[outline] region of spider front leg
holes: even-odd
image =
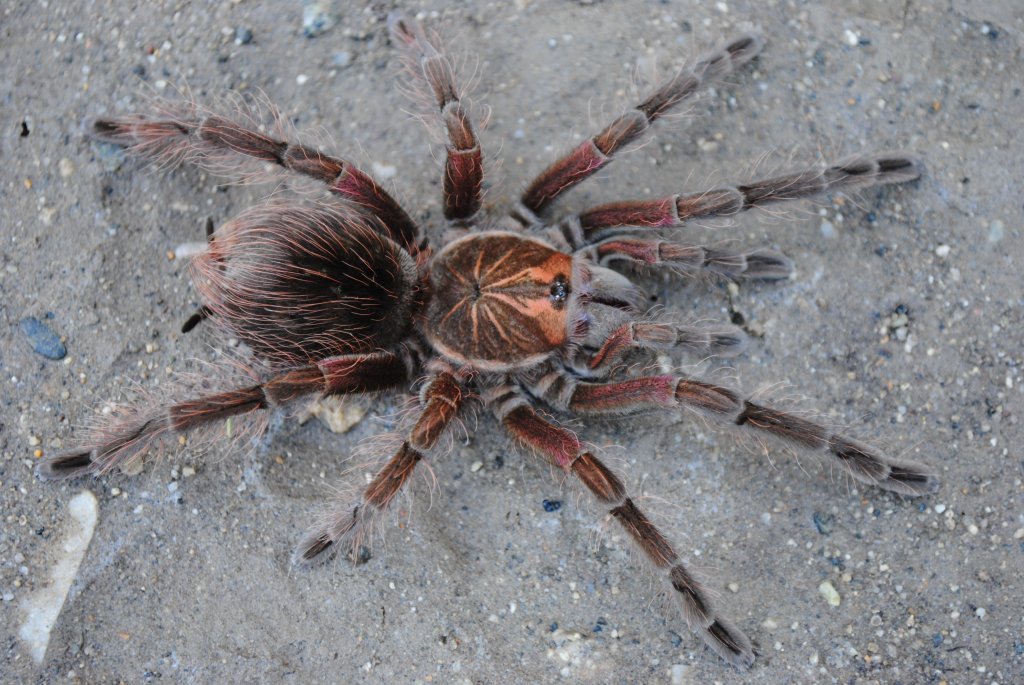
[[[679,347],[694,353],[715,357],[725,357],[738,355],[746,348],[746,335],[736,326],[724,325],[713,328],[661,322],[629,322],[618,327],[610,334],[599,349],[591,355],[581,350],[582,355],[586,358],[585,366],[590,372],[612,369],[628,351],[635,349],[670,350]]]
[[[369,392],[393,388],[407,383],[410,376],[409,361],[393,353],[359,354],[326,359],[316,364],[287,371],[259,384],[204,396],[152,409],[132,408],[127,416],[102,426],[90,436],[85,446],[48,457],[38,466],[39,476],[48,479],[60,479],[105,473],[143,455],[147,449],[168,435],[183,434],[206,425],[259,410],[282,406],[302,396],[313,394],[347,394]]]
[[[609,515],[616,519],[632,540],[644,553],[656,572],[667,584],[691,630],[701,636],[709,647],[725,660],[741,668],[747,668],[754,662],[754,653],[749,639],[738,629],[716,614],[707,593],[689,572],[668,540],[630,498],[620,478],[589,451],[583,449],[577,437],[571,432],[554,424],[538,415],[524,395],[512,386],[503,386],[492,391],[488,398],[494,412],[510,435],[529,447],[567,475],[573,475],[585,485],[601,505],[607,507]]]
[[[890,459],[874,448],[831,430],[820,424],[743,398],[736,391],[720,386],[676,375],[643,376],[615,383],[587,383],[565,378],[552,390],[547,390],[544,396],[552,405],[580,416],[623,415],[654,408],[691,408],[719,421],[754,430],[801,448],[818,453],[857,481],[908,496],[918,496],[937,491],[939,482],[926,466],[915,462]]]
[[[599,205],[563,221],[563,230],[572,244],[579,248],[597,243],[604,236],[625,228],[662,228],[680,226],[692,219],[717,216],[726,216],[774,203],[811,197],[829,192],[851,192],[879,185],[903,183],[915,180],[920,177],[922,167],[919,161],[909,156],[897,154],[883,154],[875,156],[857,156],[843,160],[824,168],[814,168],[795,173],[684,196],[678,195],[652,200],[628,200]]]
[[[591,250],[598,264],[607,265],[617,261],[622,261],[656,267],[666,267],[692,275],[702,270],[734,279],[778,280],[788,278],[793,272],[793,262],[781,253],[768,249],[759,249],[747,252],[735,251],[723,248],[705,247],[655,239],[636,238],[625,236],[606,239],[596,244]]]
[[[344,502],[335,510],[329,511],[301,542],[294,555],[294,563],[307,564],[331,548],[339,549],[354,559],[368,532],[387,510],[393,500],[407,483],[417,465],[424,457],[423,453],[433,448],[457,414],[463,403],[463,390],[451,372],[443,371],[428,381],[421,393],[422,410],[409,434],[397,451],[379,471],[355,502]]]
[[[758,36],[740,36],[700,59],[690,68],[684,68],[673,77],[662,83],[652,95],[615,120],[603,130],[551,165],[536,178],[522,195],[515,216],[524,225],[536,225],[538,216],[565,192],[587,178],[606,165],[617,152],[642,137],[657,119],[689,98],[710,81],[723,77],[755,57],[764,45]]]
[[[444,124],[448,140],[443,189],[445,218],[452,222],[465,223],[477,213],[481,205],[483,173],[482,152],[468,114],[461,102],[450,61],[435,45],[418,22],[411,21],[398,14],[388,16],[388,27],[392,40],[403,48],[413,68],[418,70],[429,88]]]

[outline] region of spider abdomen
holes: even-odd
[[[536,364],[568,341],[573,288],[573,258],[538,240],[511,232],[490,231],[470,235],[450,244],[436,257],[430,273],[432,294],[423,331],[430,343],[442,354],[456,361],[486,371],[503,371]]]
[[[410,255],[396,243],[362,221],[337,210],[285,206],[248,211],[217,231],[208,251],[195,260],[196,281],[213,316],[262,357],[274,363],[291,364],[319,360],[330,356],[372,351],[392,346],[407,335],[418,299],[416,267]]]

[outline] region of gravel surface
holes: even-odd
[[[670,316],[721,321],[740,316],[757,336],[728,370],[698,369],[934,467],[944,484],[938,494],[913,501],[855,485],[773,445],[767,456],[760,445],[680,413],[572,425],[610,460],[760,652],[751,674],[730,670],[688,631],[614,525],[535,460],[514,450],[488,414],[467,421],[469,438],[431,461],[434,486],[420,478],[364,564],[293,570],[289,553],[334,482],[364,478],[346,459],[363,439],[392,428],[403,398],[362,399],[367,415],[345,436],[318,422],[279,421],[255,448],[188,450],[148,465],[143,473],[60,484],[39,482],[32,471],[39,455],[73,444],[90,417],[137,389],[159,396],[175,372],[215,358],[224,341],[177,331],[196,305],[185,259],[168,256],[279,186],[226,186],[192,168],[155,171],[83,136],[83,120],[147,109],[149,99],[188,89],[200,103],[224,102],[229,91],[262,92],[299,131],[376,174],[439,240],[441,148],[407,111],[417,109],[393,84],[399,65],[383,20],[398,3],[138,2],[102,2],[16,2],[0,10],[0,237],[0,590],[3,682],[307,682],[1000,683],[1024,683],[1024,458],[1019,451],[1024,307],[1021,183],[1024,13],[1018,0],[787,2],[527,2],[407,3],[447,38],[471,90],[488,158],[488,205],[498,216],[543,165],[634,101],[647,84],[726,36],[754,28],[769,38],[763,57],[658,130],[654,139],[566,197],[560,209],[575,211],[604,199],[688,192],[864,151],[909,150],[924,159],[928,173],[917,183],[746,214],[725,230],[689,227],[688,240],[780,248],[797,262],[796,277],[776,286],[649,278],[649,288]],[[49,587],[75,524],[68,503],[86,487],[99,499],[98,523],[39,665],[20,633],[31,597]]]

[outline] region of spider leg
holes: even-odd
[[[746,348],[746,335],[737,326],[721,325],[713,328],[662,322],[640,322],[632,321],[616,328],[595,353],[588,355],[582,350],[586,359],[585,366],[589,372],[612,368],[628,351],[636,349],[665,350],[681,347],[697,354],[718,357],[736,356]]]
[[[338,195],[367,216],[377,219],[391,238],[408,249],[416,249],[420,234],[419,228],[400,205],[372,178],[346,160],[325,155],[312,148],[274,138],[230,119],[216,115],[187,115],[176,118],[161,119],[140,115],[117,118],[101,118],[93,122],[91,134],[96,139],[128,147],[134,153],[152,160],[190,161],[216,172],[223,166],[224,155],[236,155],[258,162],[273,164],[324,183],[330,191]]]
[[[444,215],[451,223],[467,223],[481,207],[483,171],[482,153],[468,113],[461,103],[452,65],[446,56],[431,40],[418,22],[411,21],[396,12],[388,16],[388,27],[392,40],[404,50],[414,69],[418,69],[429,87],[444,124],[448,140],[443,189]]]
[[[552,405],[580,416],[624,415],[648,409],[691,408],[719,421],[755,430],[824,456],[828,462],[860,482],[909,496],[918,496],[933,492],[939,487],[939,482],[924,464],[891,459],[874,448],[831,430],[822,425],[787,412],[757,404],[728,388],[676,375],[641,376],[621,382],[601,383],[579,382],[563,377],[556,383],[549,382],[544,398],[552,398]]]
[[[748,668],[755,660],[750,640],[739,630],[716,614],[707,593],[689,572],[668,540],[630,498],[620,478],[596,457],[582,447],[577,437],[570,431],[558,426],[538,415],[525,396],[511,385],[493,390],[489,398],[492,409],[510,435],[527,446],[566,474],[574,476],[588,488],[598,502],[615,518],[670,588],[690,629],[703,638],[706,644],[722,658],[740,668]]]
[[[692,67],[682,69],[672,77],[660,84],[656,91],[633,109],[620,116],[594,137],[587,140],[551,165],[537,176],[522,195],[516,218],[526,225],[536,224],[536,218],[562,194],[594,173],[608,163],[613,155],[642,136],[655,120],[696,93],[701,86],[728,74],[757,55],[763,46],[763,42],[759,37],[746,35],[736,38],[698,60]]]
[[[920,178],[922,166],[918,160],[905,155],[892,153],[873,156],[856,156],[842,160],[825,168],[814,168],[795,173],[689,195],[675,195],[653,200],[628,200],[599,205],[563,221],[563,231],[575,246],[580,247],[593,244],[613,230],[625,227],[661,228],[680,226],[688,220],[705,217],[732,215],[743,211],[777,202],[794,200],[837,191],[851,192],[878,185],[904,183]]]
[[[295,563],[304,564],[310,562],[330,548],[347,547],[346,552],[353,553],[358,550],[367,532],[385,511],[410,478],[416,465],[424,458],[423,453],[433,448],[457,414],[463,402],[463,390],[453,375],[445,370],[433,377],[425,386],[421,394],[421,412],[407,438],[393,456],[378,472],[356,502],[343,502],[338,510],[329,512],[302,540],[293,557]]]
[[[345,394],[371,392],[407,384],[411,373],[406,360],[394,353],[374,353],[328,358],[316,364],[298,368],[282,373],[263,383],[199,397],[149,410],[137,410],[124,419],[105,425],[91,437],[87,445],[48,457],[38,466],[39,475],[46,479],[60,479],[107,472],[139,456],[157,441],[170,434],[182,434],[209,424],[254,411],[278,407],[305,395],[316,394]]]
[[[636,238],[626,236],[609,238],[594,245],[592,251],[595,259],[602,267],[616,261],[622,261],[658,267],[669,267],[689,274],[703,270],[733,279],[779,280],[789,277],[793,271],[792,261],[784,255],[774,250],[762,249],[744,252],[715,247],[705,247],[655,239]]]

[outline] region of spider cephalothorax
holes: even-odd
[[[447,244],[429,246],[440,231],[425,231],[372,178],[344,160],[266,134],[249,125],[191,111],[168,117],[131,116],[96,121],[92,134],[158,160],[186,160],[216,168],[227,156],[267,164],[323,182],[336,204],[315,206],[280,198],[242,214],[213,233],[208,249],[195,261],[194,276],[204,304],[187,326],[207,317],[248,346],[257,382],[154,409],[139,409],[98,432],[85,446],[46,459],[40,470],[46,478],[102,473],[143,454],[154,440],[244,414],[281,406],[303,396],[418,389],[419,412],[398,448],[360,495],[335,505],[300,544],[295,559],[304,563],[335,549],[350,555],[460,414],[467,396],[478,395],[512,437],[582,484],[646,555],[690,625],[718,655],[738,666],[750,666],[755,656],[747,636],[715,613],[706,591],[694,580],[670,542],[632,500],[623,481],[569,431],[543,415],[536,406],[575,416],[621,415],[649,409],[693,409],[710,418],[818,453],[833,467],[858,481],[910,496],[931,492],[939,485],[922,464],[896,460],[820,424],[763,405],[719,385],[675,374],[645,375],[627,362],[681,347],[705,356],[733,355],[743,348],[744,336],[736,326],[702,327],[666,322],[644,310],[641,288],[611,266],[668,267],[688,274],[704,270],[731,278],[780,279],[792,273],[790,260],[772,250],[733,251],[680,243],[672,229],[695,217],[729,215],[775,202],[912,180],[920,176],[919,164],[902,154],[861,156],[820,168],[689,195],[610,202],[552,222],[548,210],[565,191],[587,178],[708,80],[724,75],[756,56],[763,44],[755,36],[738,37],[665,82],[652,95],[544,170],[522,194],[500,230],[481,218],[482,152],[447,59],[417,24],[392,16],[390,34],[429,91],[448,138],[443,188]]]
[[[574,259],[569,255],[555,250],[540,239],[509,232],[490,231],[466,236],[447,246],[437,257],[431,271],[432,297],[427,313],[424,332],[432,347],[445,357],[487,372],[503,372],[534,367],[568,342],[576,300],[573,296],[574,271]]]

